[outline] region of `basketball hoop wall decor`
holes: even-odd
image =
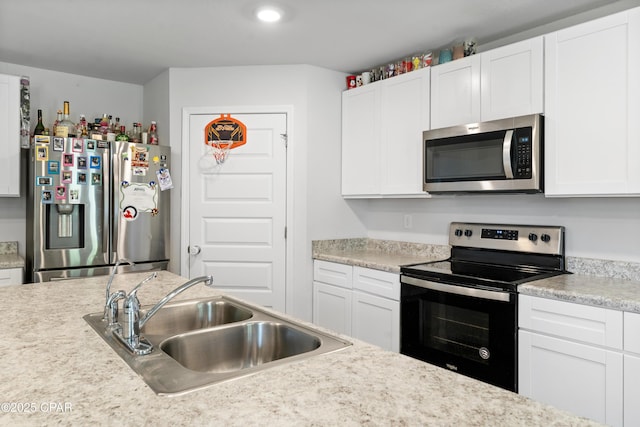
[[[215,119],[207,124],[204,130],[205,144],[210,148],[209,150],[213,156],[217,165],[223,164],[229,156],[230,150],[241,146],[246,143],[246,126],[240,121],[234,118],[229,114],[221,114],[219,118]]]

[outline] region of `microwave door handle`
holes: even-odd
[[[505,175],[507,179],[513,179],[514,177],[512,168],[511,153],[511,146],[513,135],[514,130],[507,130],[504,137],[503,146],[503,164]]]

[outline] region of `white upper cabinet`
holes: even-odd
[[[346,197],[403,197],[426,196],[422,189],[422,132],[429,129],[429,94],[430,68],[415,71],[343,92],[342,104],[342,194]]]
[[[491,50],[433,67],[432,74],[431,125],[432,129],[478,122],[542,113],[544,108],[543,97],[544,46],[543,37],[538,37]]]
[[[358,88],[343,92],[342,101],[342,195],[357,195],[378,194],[380,186],[380,91],[378,82]]]
[[[389,79],[382,82],[382,130],[381,153],[381,187],[380,192],[384,195],[401,195],[424,194],[422,189],[423,165],[422,132],[429,129],[429,92],[430,86],[429,69],[419,70]]]
[[[542,36],[491,50],[481,54],[481,121],[487,121],[532,114],[543,113],[543,98],[544,42]]]
[[[640,195],[640,44],[640,9],[633,9],[552,33],[545,38],[545,192],[547,196],[611,196]]]
[[[480,75],[481,59],[479,55],[474,55],[432,67],[431,74],[431,128],[433,129],[476,122],[480,121]]]
[[[20,195],[20,115],[19,111],[20,107],[20,77],[0,74],[0,197],[16,197]]]

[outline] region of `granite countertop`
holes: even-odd
[[[0,269],[19,268],[24,268],[25,263],[23,258],[18,254],[18,242],[0,242]]]
[[[8,425],[80,425],[103,424],[132,425],[363,425],[499,425],[506,426],[597,425],[589,421],[509,392],[396,353],[392,353],[350,338],[354,345],[340,351],[272,368],[251,376],[216,385],[184,395],[168,397],[156,395],[83,320],[82,315],[102,311],[106,276],[0,289],[0,312],[4,313],[3,327],[0,331],[0,353],[3,359],[0,369],[1,423]],[[162,271],[158,278],[141,289],[138,295],[143,304],[153,303],[187,279]],[[129,290],[148,274],[142,272],[116,275],[112,288]],[[221,294],[203,286],[195,286],[176,298],[184,299]],[[18,411],[26,402],[34,409],[32,414]]]
[[[563,275],[518,285],[518,293],[625,311],[640,313],[640,264],[568,257],[568,267],[574,274]],[[399,273],[401,265],[445,259],[450,255],[449,246],[444,246],[358,238],[352,239],[314,241],[312,248],[313,258],[328,261]],[[597,274],[606,274],[611,277],[602,277]]]
[[[640,313],[640,282],[613,278],[591,276],[579,274],[568,274],[518,285],[518,293],[528,295],[556,299],[565,301],[636,313]]]
[[[450,256],[450,248],[447,246],[420,244],[395,241],[376,240],[363,238],[349,239],[314,241],[312,245],[312,257],[316,259],[374,269],[396,273],[400,273],[400,266],[445,259]]]

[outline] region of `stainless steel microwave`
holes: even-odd
[[[423,189],[431,194],[446,193],[507,192],[532,193],[543,192],[543,115],[536,114],[512,118],[431,130],[423,132],[424,146],[424,178]]]

